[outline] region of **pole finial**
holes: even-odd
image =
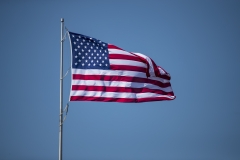
[[[61,22],[64,22],[64,18],[61,18]]]

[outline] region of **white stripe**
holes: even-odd
[[[128,71],[112,70],[107,70],[91,69],[78,69],[72,68],[72,74],[76,74],[93,75],[106,75],[119,76],[117,75],[126,76],[133,77],[138,76],[136,77],[146,78],[146,74],[142,72],[132,71]]]
[[[79,96],[94,97],[103,97],[107,98],[105,97],[114,98],[136,98],[135,94],[133,93],[123,93],[113,92],[109,92],[93,91],[71,91],[71,96]]]
[[[146,64],[145,64],[141,62],[129,60],[119,59],[109,59],[110,63],[110,65],[122,65],[135,66],[145,68],[147,68]]]
[[[158,70],[159,70],[161,75],[166,75],[170,77],[171,77],[169,73],[166,72],[163,68],[159,67],[158,66]]]
[[[158,77],[148,77],[148,79],[159,81],[163,83],[170,83],[170,80],[165,79]]]
[[[158,69],[161,75],[166,75],[166,72],[160,67],[158,67]]]
[[[114,98],[135,98],[133,99],[145,98],[162,97],[175,98],[172,96],[162,95],[154,93],[136,93],[120,92],[109,92],[93,91],[71,91],[71,96],[78,96],[93,97],[97,97]]]
[[[147,98],[160,97],[167,97],[172,99],[176,98],[173,96],[163,95],[155,93],[138,93],[140,94],[136,94],[136,96],[138,99],[141,98]]]
[[[76,85],[93,86],[102,86],[117,87],[121,87],[138,88],[145,88],[161,90],[165,92],[172,92],[172,90],[171,86],[164,88],[157,86],[153,84],[147,83],[132,82],[118,81],[109,81],[93,80],[72,80],[72,85]]]
[[[111,54],[118,54],[129,55],[134,57],[138,57],[137,56],[126,51],[121,50],[117,49],[108,49],[110,55]]]
[[[151,59],[147,56],[143,54],[139,53],[133,53],[135,54],[147,60],[147,61],[149,65],[149,72],[151,76],[155,77],[156,75],[155,74],[153,65]]]
[[[132,77],[147,78],[145,73],[141,72],[133,71],[128,71],[112,70],[106,70],[90,69],[74,69],[73,67],[72,72],[72,74],[76,74],[89,75],[101,75],[105,76],[103,75],[112,76],[125,76]],[[171,81],[162,78],[156,77],[148,77],[148,79],[159,81],[163,83],[168,83]]]

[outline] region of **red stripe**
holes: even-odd
[[[90,91],[94,91],[111,92],[117,92],[134,93],[154,93],[163,95],[174,96],[174,93],[172,92],[165,92],[161,90],[157,89],[141,88],[137,88],[121,87],[117,87],[101,86],[93,86],[77,85],[72,85],[72,90],[79,90]]]
[[[154,70],[155,74],[157,77],[161,77],[160,71],[159,70],[157,66],[154,61],[150,58],[153,65]]]
[[[168,72],[165,71],[162,67],[158,66],[157,65],[158,69],[159,73],[160,72],[159,69],[159,68],[163,70],[166,74],[161,76],[164,76],[165,79],[169,78],[167,79],[170,80],[171,78],[171,77]],[[161,74],[162,73],[160,73],[160,74]]]
[[[169,97],[159,97],[143,98],[138,99],[128,98],[111,98],[97,97],[93,97],[77,96],[71,96],[70,99],[70,101],[94,101],[111,102],[117,102],[136,103],[147,102],[154,101],[171,100],[175,99],[175,96],[173,99]]]
[[[170,80],[172,78],[167,75],[162,75],[159,77],[167,80]]]
[[[134,71],[146,73],[146,68],[138,67],[134,66],[122,65],[110,65],[110,69],[113,70],[119,70]]]
[[[77,74],[73,74],[72,78],[75,80],[93,80],[110,81],[117,81],[132,82],[143,83],[147,83],[151,84],[164,88],[171,86],[170,83],[163,83],[159,81],[146,78],[135,77],[121,76],[114,76],[110,75],[112,76],[106,75],[89,75]]]
[[[147,66],[146,73],[147,77],[150,77],[149,68],[150,66],[147,60],[146,59],[131,52],[130,53],[140,58]]]
[[[154,72],[157,77],[163,78],[167,80],[170,80],[172,78],[168,76],[166,71],[166,74],[162,75],[160,72],[158,67],[152,59],[150,58],[154,68]]]
[[[149,57],[151,59],[153,66],[155,74],[158,77],[163,78],[167,80],[170,80],[171,78],[167,73],[167,71],[165,75],[161,75],[160,71],[159,71],[158,67],[153,60]],[[140,59],[136,60],[144,63],[147,65],[147,69],[145,69],[145,74],[146,72],[147,77],[150,77],[149,68],[149,64],[146,59],[131,52],[127,52],[134,55]],[[124,50],[114,45],[110,44],[108,44],[108,48],[111,49],[115,49]],[[119,55],[119,58],[117,59],[121,59],[120,57],[124,55]],[[127,58],[126,56],[125,58],[121,58],[123,59]],[[131,57],[130,55],[129,58]],[[111,58],[114,59],[116,58]],[[131,60],[130,58],[129,60]],[[116,70],[118,70],[117,68]]]
[[[110,44],[108,44],[108,48],[111,49],[115,49],[124,50],[114,45]]]

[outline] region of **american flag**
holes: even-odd
[[[117,102],[147,102],[151,101],[172,100],[175,98],[170,82],[170,75],[162,68],[156,65],[152,59],[140,53],[135,53],[126,51],[114,45],[106,43],[91,37],[80,34],[69,32],[69,36],[71,44],[72,58],[71,68],[72,76],[70,96],[70,101],[94,101]]]

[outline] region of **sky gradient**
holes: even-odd
[[[32,1],[28,0],[18,1],[0,1],[1,30],[0,47],[1,88],[0,97],[1,114],[0,119],[0,160],[58,160],[59,102],[60,28],[60,19],[64,18],[66,27],[70,31],[87,35],[118,46],[128,51],[143,53],[148,56],[172,75],[171,84],[177,99],[171,101],[154,102],[134,104],[130,103],[78,102],[71,102],[68,114],[63,129],[63,160],[160,160],[210,160],[214,159],[223,160],[240,160],[240,100],[239,96],[240,84],[240,1],[204,0],[171,0],[113,1],[107,0],[73,1]],[[70,44],[68,38],[64,42],[64,74],[70,66]],[[68,101],[71,78],[69,73],[64,80],[64,107]]]

